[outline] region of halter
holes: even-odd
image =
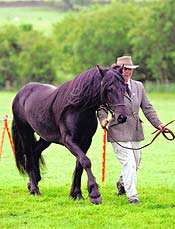
[[[111,114],[113,118],[115,115],[115,113],[114,112],[108,103],[106,102],[104,105]],[[113,107],[122,106],[126,106],[123,104],[114,104]]]
[[[101,86],[100,90],[101,98],[101,104],[103,104],[111,114],[112,116],[113,118],[114,116],[114,112],[108,102],[103,103],[103,99],[102,86],[102,80],[101,82]],[[116,77],[118,81],[119,81],[123,84],[125,84],[125,82],[122,76],[118,70],[110,69],[108,70],[111,71],[114,73],[114,77]],[[125,106],[125,104],[118,103],[111,106],[115,107],[120,106]],[[97,69],[102,77],[104,77],[104,76],[100,68],[99,67],[98,65],[97,68]]]

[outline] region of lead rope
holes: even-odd
[[[172,141],[175,139],[175,135],[172,130],[169,129],[165,126],[167,126],[175,121],[175,120],[173,120],[171,121],[165,125],[163,129],[154,131],[152,134],[153,134],[157,133],[156,134],[151,141],[151,142],[143,146],[138,148],[134,148],[126,147],[122,145],[117,141],[116,140],[112,135],[108,129],[106,126],[105,128],[107,132],[114,142],[118,144],[120,146],[126,149],[136,150],[140,150],[152,144],[161,133],[162,133],[162,134],[167,140]],[[171,136],[172,137],[168,137],[167,134],[170,134]]]

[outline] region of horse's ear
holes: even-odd
[[[121,75],[123,70],[124,64],[119,68],[118,69],[118,70]]]
[[[104,74],[102,70],[99,66],[100,65],[96,65],[97,69],[102,77],[104,77]]]

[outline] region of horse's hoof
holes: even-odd
[[[77,194],[76,200],[84,200],[84,198],[81,194]]]
[[[84,200],[84,198],[81,194],[77,194],[75,195],[70,195],[70,197],[74,200]]]
[[[35,193],[34,196],[41,196],[41,195],[40,191],[39,193]]]
[[[36,196],[40,196],[41,195],[40,191],[30,191],[30,194]]]
[[[102,198],[100,197],[94,198],[90,197],[90,199],[91,203],[96,204],[101,204],[102,202]]]

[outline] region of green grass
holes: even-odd
[[[175,88],[175,84],[174,82],[168,83],[170,84],[160,83],[160,84],[153,82],[148,81],[146,82],[145,83],[145,87],[146,91],[151,93],[152,92],[156,93],[159,92],[163,93],[167,93],[171,94],[170,93],[174,94]]]
[[[106,170],[105,183],[101,183],[102,136],[103,132],[99,126],[91,146],[88,155],[92,162],[92,168],[99,186],[103,201],[102,205],[94,205],[89,202],[86,186],[87,180],[86,173],[83,174],[82,183],[82,189],[85,201],[74,201],[69,198],[69,191],[71,184],[72,173],[75,165],[75,158],[62,146],[54,144],[43,153],[48,168],[43,173],[43,178],[39,186],[43,196],[37,197],[30,196],[26,187],[29,178],[20,176],[16,168],[13,154],[6,133],[2,157],[0,164],[0,204],[1,208],[0,215],[0,228],[65,228],[72,229],[76,228],[80,229],[89,228],[129,229],[140,228],[156,228],[174,228],[175,222],[175,199],[175,181],[174,177],[175,169],[175,146],[174,142],[169,142],[161,137],[158,138],[153,145],[143,150],[141,167],[138,172],[138,193],[142,204],[135,206],[129,205],[126,196],[120,197],[116,196],[116,180],[120,172],[120,166],[113,152],[111,145],[107,144]],[[161,119],[165,123],[175,118],[174,108],[175,106],[175,94],[148,94]],[[15,94],[14,92],[0,92],[0,118],[9,113],[10,118],[12,117],[11,108],[12,100]],[[151,133],[154,130],[144,118],[145,126],[145,134],[146,138],[143,144],[149,142],[152,138]],[[3,127],[3,121],[0,121],[0,137]],[[175,123],[169,127],[175,132]],[[9,120],[9,128],[12,122]]]
[[[33,7],[14,8],[16,7],[10,8],[2,8],[4,7],[0,8],[0,26],[7,24],[21,25],[26,24],[31,24],[33,27],[33,29],[38,30],[42,32],[46,35],[50,35],[52,32],[53,24],[63,19],[66,13],[62,13],[57,10],[56,10],[49,8]]]

